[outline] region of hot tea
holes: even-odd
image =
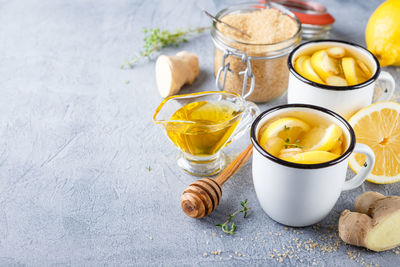
[[[304,51],[294,60],[294,68],[300,75],[316,83],[334,86],[349,86],[359,84],[364,82],[371,78],[373,74],[371,66],[368,66],[367,61],[353,51],[341,46],[320,46],[316,45]]]
[[[289,112],[282,114],[267,121],[262,127],[259,132],[258,140],[261,146],[270,154],[283,160],[303,164],[315,164],[333,160],[343,154],[347,146],[346,137],[344,136],[342,128],[329,120],[322,117],[314,113],[305,112]]]

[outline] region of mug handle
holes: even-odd
[[[358,173],[354,177],[349,180],[346,180],[343,186],[342,191],[344,191],[354,189],[360,186],[371,172],[374,166],[375,161],[375,157],[374,153],[370,147],[364,144],[357,143],[355,146],[353,153],[361,153],[367,156],[366,161],[363,166]]]
[[[391,74],[387,72],[383,71],[382,70],[378,78],[378,82],[381,81],[384,83],[384,90],[381,96],[376,100],[377,102],[382,101],[388,101],[392,98],[395,88],[395,81]]]
[[[245,110],[242,118],[234,133],[233,133],[231,137],[228,141],[225,146],[233,141],[237,140],[240,137],[249,129],[254,119],[259,115],[260,111],[257,105],[252,102],[248,101],[246,101],[246,110]]]

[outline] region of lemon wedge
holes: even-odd
[[[344,74],[348,84],[350,85],[354,85],[359,83],[359,80],[356,73],[356,65],[355,60],[351,57],[345,57],[343,58],[342,59],[342,65]]]
[[[335,75],[327,77],[326,82],[328,85],[337,86],[347,86],[347,81],[339,76],[333,76]]]
[[[306,77],[307,74],[303,71],[303,65],[305,60],[311,58],[308,56],[303,56],[305,55],[298,57],[295,62],[294,67],[295,69],[301,76]]]
[[[339,71],[337,65],[336,65],[334,60],[330,57],[329,56],[326,50],[320,50],[316,52],[311,56],[311,64],[313,68],[318,75],[320,77],[325,81],[330,76],[339,74]]]
[[[315,127],[310,130],[307,134],[306,133],[299,144],[307,151],[317,151],[315,150],[324,151],[328,151],[332,149],[338,141],[342,134],[342,131],[340,127],[334,124],[333,124],[325,128],[319,127]]]
[[[326,162],[336,159],[340,155],[324,151],[309,151],[307,152],[299,153],[295,155],[290,157],[284,158],[284,160],[291,162],[303,164],[315,164],[319,163]]]
[[[342,136],[338,139],[336,143],[333,147],[329,152],[340,155],[342,154],[342,148],[344,137],[342,133]]]
[[[324,84],[324,83],[322,80],[314,70],[311,63],[311,58],[308,57],[308,58],[303,61],[302,69],[303,75],[306,79],[310,80],[317,83]]]
[[[290,143],[295,142],[297,138],[301,133],[309,131],[310,127],[308,124],[301,120],[293,117],[285,117],[277,120],[273,122],[261,133],[260,144],[264,148],[268,140],[272,137],[278,137],[285,141],[285,142]]]

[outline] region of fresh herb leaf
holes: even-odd
[[[244,213],[244,218],[248,217],[247,216],[247,213],[248,209],[251,209],[247,207],[247,200],[246,198],[244,202],[241,202],[241,205],[243,208],[240,212]]]
[[[121,65],[122,69],[126,67],[132,68],[138,62],[145,58],[150,59],[154,52],[161,50],[163,48],[170,46],[178,46],[181,42],[185,43],[189,40],[186,38],[203,32],[209,29],[209,27],[198,27],[198,28],[182,30],[183,29],[177,29],[176,31],[162,30],[158,28],[152,28],[148,29],[144,28],[143,31],[145,33],[144,42],[142,49],[139,53],[139,55],[134,56],[132,59]]]
[[[305,147],[298,144],[301,141],[298,139],[294,142],[296,143],[290,143],[290,141],[288,137],[285,141],[284,147],[285,149],[290,148],[303,148]]]
[[[290,127],[289,127],[285,125],[284,126],[284,131],[286,131],[290,130]]]
[[[301,149],[305,147],[294,143],[292,144],[286,144],[284,145],[285,149],[290,148],[301,148]]]
[[[245,201],[241,201],[241,203],[242,209],[236,211],[236,212],[232,214],[228,214],[228,219],[222,224],[216,224],[217,227],[221,227],[222,231],[226,233],[227,234],[234,235],[237,228],[237,226],[233,221],[229,227],[229,224],[235,216],[239,213],[244,213],[244,218],[248,217],[247,216],[247,213],[250,208],[251,207],[247,207],[247,199],[243,200]]]
[[[150,173],[151,169],[151,166],[149,166],[147,167],[146,168]]]

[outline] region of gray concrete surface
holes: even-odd
[[[280,265],[355,266],[372,263],[381,266],[399,266],[399,250],[376,253],[340,243],[336,251],[329,252],[329,247],[336,245],[335,229],[339,214],[344,208],[351,208],[354,198],[364,190],[375,190],[388,194],[400,194],[400,184],[378,185],[367,183],[356,190],[343,193],[334,209],[319,227],[288,229],[270,219],[260,208],[253,188],[249,162],[229,181],[224,185],[222,202],[213,214],[203,220],[194,220],[185,216],[180,210],[179,201],[181,193],[195,178],[184,173],[176,165],[177,152],[157,126],[152,123],[152,114],[161,100],[155,86],[153,61],[128,70],[121,70],[119,65],[139,51],[142,45],[142,27],[159,27],[169,29],[193,27],[210,23],[200,11],[201,6],[213,13],[235,1],[166,1],[130,1],[24,0],[8,1],[0,0],[0,266],[128,266],[162,265],[167,266],[193,265],[206,266]],[[364,29],[369,16],[380,2],[375,0],[341,1],[322,0],[337,20],[332,31],[332,37],[364,44]],[[199,54],[201,73],[195,84],[184,88],[183,93],[214,89],[212,45],[210,36],[206,33],[179,47],[165,49],[164,53],[173,54],[182,48]],[[247,219],[237,218],[237,233],[234,237],[223,234],[214,224],[224,222],[226,215],[239,207],[239,202],[247,197],[252,210]],[[250,142],[243,136],[238,142],[229,146],[226,151],[232,159]],[[284,97],[270,104],[260,106],[261,110],[286,102]],[[400,84],[398,69],[387,68]],[[287,249],[290,256],[279,258]]]

